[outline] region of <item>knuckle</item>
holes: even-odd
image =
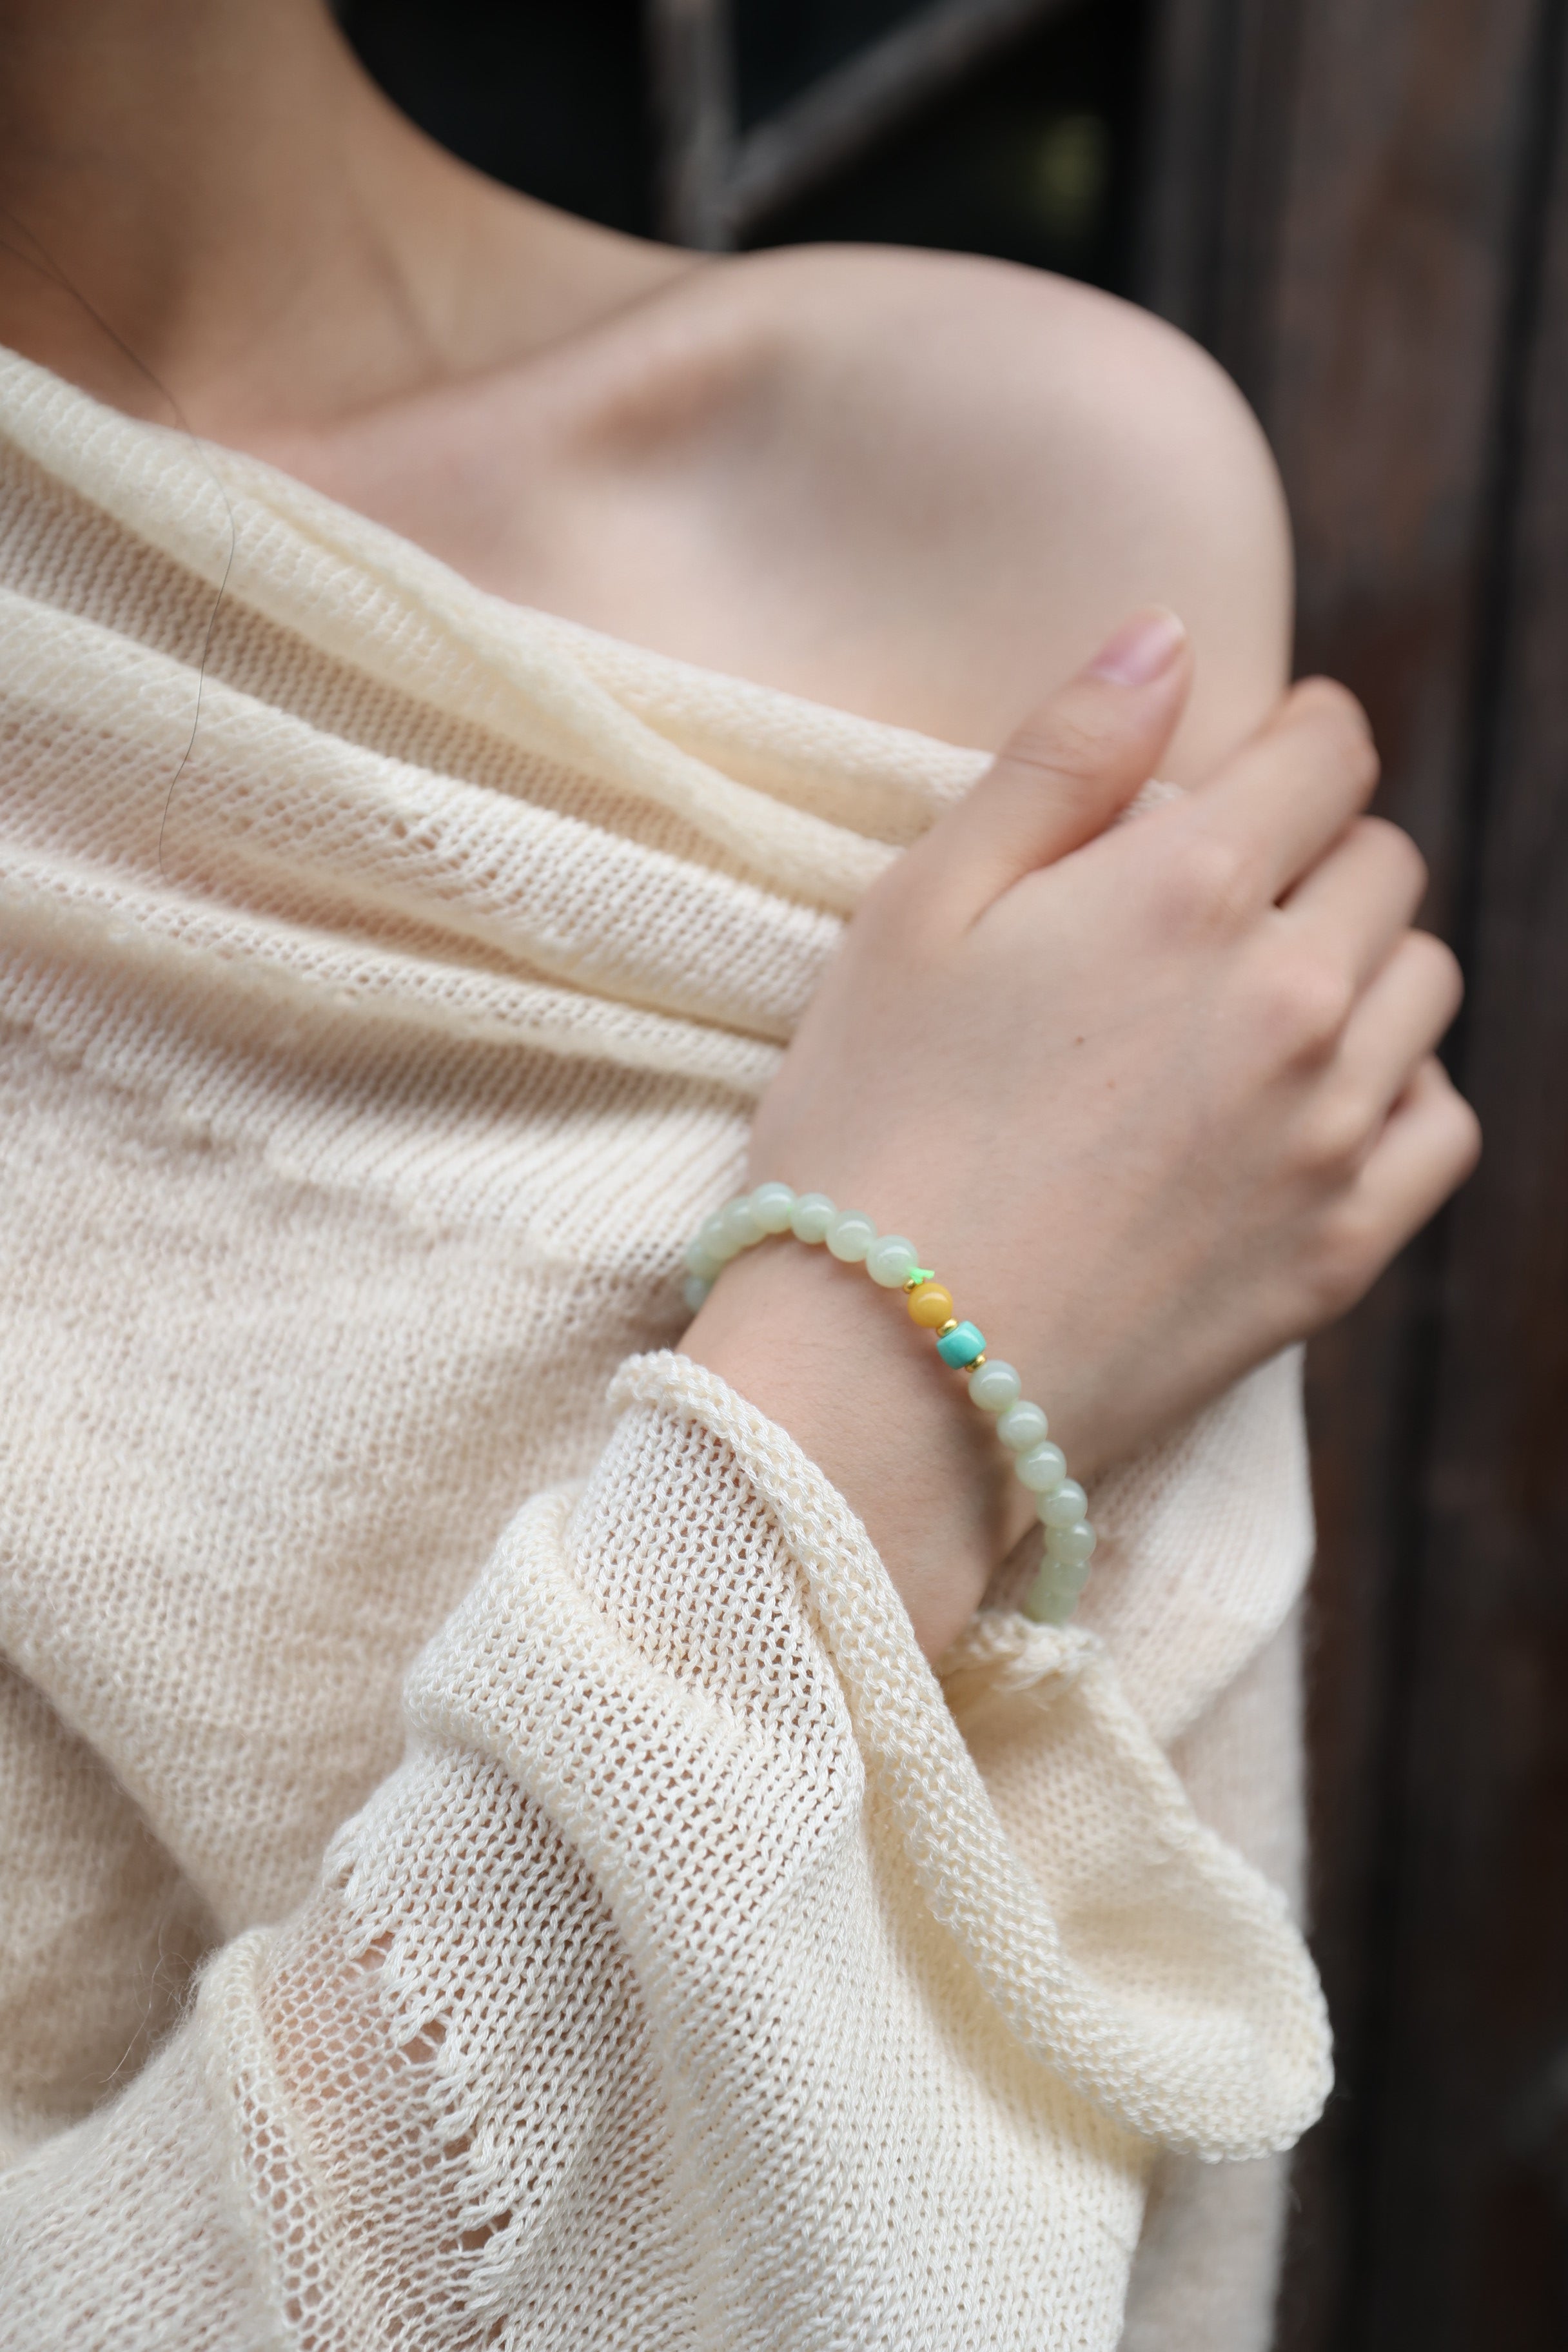
[[[1409,833],[1383,817],[1370,816],[1360,819],[1358,827],[1363,837],[1371,841],[1385,860],[1401,887],[1415,900],[1425,894],[1429,877],[1427,862]]]
[[[1354,978],[1323,956],[1300,952],[1276,957],[1256,997],[1260,1020],[1275,1050],[1287,1061],[1319,1057],[1331,1051],[1341,1038],[1354,1004]]]
[[[1249,913],[1256,895],[1257,861],[1241,842],[1227,834],[1194,824],[1177,830],[1160,866],[1160,887],[1166,906],[1180,923],[1202,929],[1227,929]]]
[[[1473,1107],[1462,1097],[1453,1090],[1451,1117],[1453,1131],[1456,1181],[1462,1182],[1473,1172],[1480,1159],[1483,1148],[1483,1131],[1479,1118]]]
[[[1451,1173],[1452,1183],[1463,1182],[1475,1167],[1482,1152],[1483,1134],[1479,1118],[1470,1103],[1460,1094],[1435,1057],[1427,1066],[1428,1093],[1428,1114],[1433,1123],[1433,1147]]]
[[[1371,740],[1371,724],[1363,704],[1351,689],[1338,680],[1319,673],[1300,681],[1291,688],[1287,703],[1292,716],[1320,717],[1356,730]]]
[[[1367,715],[1357,698],[1335,680],[1314,677],[1293,688],[1289,706],[1289,723],[1306,731],[1319,757],[1332,761],[1369,796],[1378,782],[1381,765]]]
[[[1364,798],[1371,799],[1381,778],[1381,761],[1373,740],[1359,730],[1346,726],[1340,732],[1334,746],[1334,754],[1344,769],[1349,779]]]
[[[1304,1124],[1302,1141],[1303,1158],[1311,1174],[1331,1184],[1343,1184],[1353,1178],[1363,1165],[1378,1130],[1379,1107],[1362,1098],[1356,1091],[1343,1084],[1325,1092]]]
[[[1447,943],[1429,932],[1411,933],[1411,948],[1426,961],[1433,998],[1450,1021],[1463,1001],[1465,987],[1463,971],[1457,956]]]
[[[1343,1315],[1363,1297],[1380,1270],[1387,1254],[1379,1234],[1363,1210],[1346,1206],[1323,1221],[1301,1272],[1308,1313],[1313,1325],[1321,1326]]]

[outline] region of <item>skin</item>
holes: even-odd
[[[397,115],[359,69],[318,0],[0,0],[0,337],[129,411],[168,423],[171,394],[193,430],[258,453],[426,546],[481,585],[698,662],[961,741],[993,747],[1140,602],[1178,609],[1193,635],[1200,680],[1168,765],[1194,777],[1268,712],[1284,680],[1289,630],[1289,555],[1282,503],[1263,441],[1229,383],[1187,341],[1130,306],[1038,273],[944,256],[818,249],[713,262],[611,235],[518,197],[457,163]]]
[[[1079,1475],[1144,1444],[1253,1363],[1347,1307],[1473,1164],[1476,1125],[1430,1056],[1459,998],[1453,959],[1410,928],[1425,879],[1412,845],[1365,813],[1377,763],[1352,698],[1321,680],[1281,698],[1289,628],[1289,535],[1268,455],[1237,394],[1193,347],[1126,305],[1028,272],[936,256],[819,250],[707,263],[587,227],[489,184],[422,139],[367,83],[316,0],[0,0],[0,338],[120,405],[259,454],[424,545],[482,586],[708,666],[1003,753],[989,777],[869,895],[757,1118],[752,1171],[822,1190],[920,1239],[1041,1397]],[[946,1646],[1026,1527],[993,1439],[862,1275],[795,1246],[768,1245],[726,1271],[684,1343],[795,1434],[861,1513],[930,1655]],[[1180,803],[1106,830],[1154,770],[1192,788]],[[1085,671],[1131,608],[1151,608]]]

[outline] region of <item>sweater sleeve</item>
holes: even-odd
[[[583,2346],[1114,2346],[1150,2163],[1160,2144],[1214,2158],[1284,2146],[1316,2115],[1327,2083],[1321,2000],[1281,1897],[1199,1820],[1092,1634],[1037,1629],[972,1665],[966,1709],[930,1673],[859,1522],[788,1439],[696,1366],[660,1356],[625,1368],[616,1433],[584,1490],[536,1497],[407,1680],[405,1761],[334,1840],[315,1895],[284,1925],[237,1937],[206,1966],[192,2011],[122,2096],[14,2164],[0,2200],[0,2340],[30,2352],[416,2343],[426,2352],[500,2341]],[[1001,1811],[984,1777],[987,1753],[1013,1776]]]
[[[1121,2352],[1268,2352],[1274,2335],[1290,2158],[1282,2153],[1242,2165],[1213,2166],[1165,2151],[1156,2166],[1131,2280]],[[1301,1906],[1306,1843],[1300,1726],[1301,1625],[1298,1610],[1176,1744],[1171,1758],[1199,1814],[1288,1894],[1298,1915]]]

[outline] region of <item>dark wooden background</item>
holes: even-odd
[[[1387,767],[1382,805],[1416,835],[1433,866],[1429,919],[1460,951],[1470,996],[1450,1057],[1487,1129],[1484,1166],[1455,1207],[1313,1356],[1310,1399],[1322,1541],[1310,1618],[1315,1939],[1339,2037],[1339,2088],[1299,2158],[1279,2352],[1568,2352],[1568,0],[343,0],[350,33],[396,98],[451,144],[519,185],[622,226],[716,246],[851,236],[972,247],[1067,270],[1134,295],[1205,341],[1240,380],[1269,432],[1290,496],[1300,551],[1300,664],[1347,678],[1372,712]]]
[[[1316,1942],[1339,2034],[1340,2090],[1297,2163],[1298,2207],[1281,2308],[1281,2352],[1542,2352],[1568,2346],[1568,9],[1562,0],[1169,0],[1159,25],[1142,292],[1225,359],[1263,415],[1290,491],[1300,556],[1300,661],[1346,677],[1371,709],[1387,767],[1382,805],[1412,830],[1433,863],[1429,919],[1461,952],[1470,999],[1451,1059],[1487,1129],[1484,1167],[1446,1219],[1314,1353],[1310,1401],[1322,1547],[1312,1595]]]

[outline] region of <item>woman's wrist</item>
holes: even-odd
[[[795,1438],[859,1516],[888,1570],[926,1654],[938,1655],[972,1615],[999,1563],[1037,1522],[1029,1496],[1012,1476],[991,1419],[979,1413],[901,1311],[901,1297],[875,1290],[863,1270],[785,1237],[751,1247],[727,1265],[682,1341],[683,1351],[715,1372]]]

